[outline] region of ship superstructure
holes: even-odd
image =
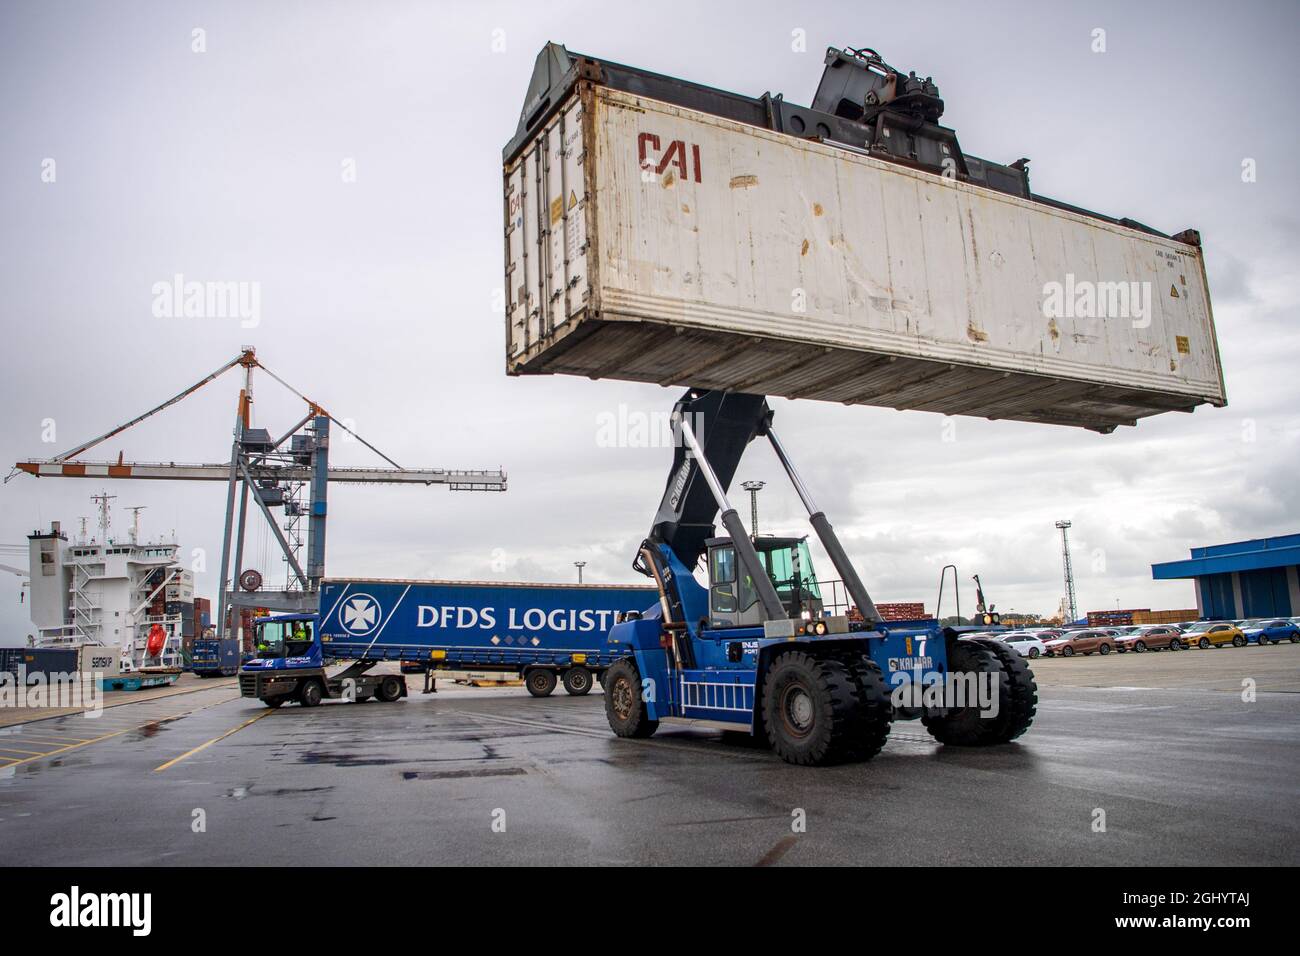
[[[120,673],[130,673],[149,668],[174,668],[181,664],[183,638],[191,636],[195,621],[193,572],[178,563],[179,545],[174,541],[140,539],[139,508],[134,508],[131,528],[124,541],[112,535],[110,505],[114,496],[101,493],[92,497],[99,509],[98,534],[88,535],[83,521],[81,533],[71,542],[59,522],[52,522],[48,531],[37,531],[28,536],[31,585],[31,618],[37,630],[37,647],[77,647],[86,644],[117,648]]]

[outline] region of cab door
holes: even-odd
[[[709,617],[711,626],[718,627],[736,626],[740,610],[738,588],[737,561],[735,547],[728,543],[711,546],[709,550]]]

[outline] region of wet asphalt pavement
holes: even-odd
[[[867,764],[821,769],[788,767],[767,752],[717,734],[664,727],[651,741],[616,740],[606,728],[602,697],[532,699],[521,689],[450,689],[427,698],[412,677],[407,701],[267,710],[224,681],[191,694],[108,709],[96,721],[73,715],[5,729],[0,738],[0,864],[739,864],[897,864],[1296,865],[1300,851],[1300,645],[1102,659],[1038,662],[1040,713],[1029,733],[1015,744],[978,751],[939,747],[917,722],[897,723],[885,752]],[[1245,676],[1267,689],[1247,703],[1236,688]]]

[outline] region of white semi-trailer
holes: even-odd
[[[927,81],[895,77],[856,104],[845,81],[885,66],[868,51],[833,51],[813,109],[767,95],[753,99],[573,54],[554,44],[543,49],[516,136],[506,148],[504,170],[508,373],[559,373],[1080,426],[1105,431],[1160,412],[1227,403],[1199,238],[1193,229],[1173,237],[1031,194],[1024,162],[1004,167],[962,154],[952,131],[923,116]],[[911,129],[898,104],[914,94],[922,104]]]

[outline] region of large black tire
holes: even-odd
[[[888,686],[878,665],[864,654],[849,654],[843,660],[854,682],[858,701],[858,712],[850,742],[850,759],[862,761],[869,760],[883,749],[891,729],[894,713]]]
[[[403,687],[403,679],[395,675],[388,675],[381,680],[376,692],[376,698],[382,702],[394,702],[401,698]]]
[[[647,738],[653,735],[658,727],[658,721],[649,718],[642,694],[642,679],[634,662],[628,658],[616,662],[604,672],[605,710],[610,728],[617,736],[627,738]]]
[[[802,651],[790,651],[774,659],[767,672],[763,685],[762,714],[769,741],[775,753],[788,763],[806,766],[824,765],[855,759],[861,746],[870,747],[869,741],[860,745],[857,739],[863,724],[861,693],[854,669],[837,659],[817,659]]]
[[[525,674],[525,683],[528,691],[533,697],[543,698],[549,696],[555,689],[557,685],[557,677],[554,671],[544,668],[536,668]]]
[[[305,707],[314,707],[320,705],[324,697],[324,686],[318,679],[311,679],[304,682],[299,691],[298,695],[300,704]]]
[[[985,717],[977,705],[949,709],[941,714],[924,714],[922,723],[935,739],[946,745],[965,746],[987,746],[1008,743],[1027,731],[1036,713],[1037,691],[1031,670],[1018,654],[996,641],[958,640],[948,642],[948,663],[950,671],[958,673],[972,672],[991,674],[998,697],[997,716]]]
[[[584,696],[592,689],[593,679],[590,671],[580,665],[567,669],[563,675],[562,680],[565,691],[572,696]]]
[[[263,702],[268,708],[277,709],[283,705],[287,698],[282,695],[264,699]]]

